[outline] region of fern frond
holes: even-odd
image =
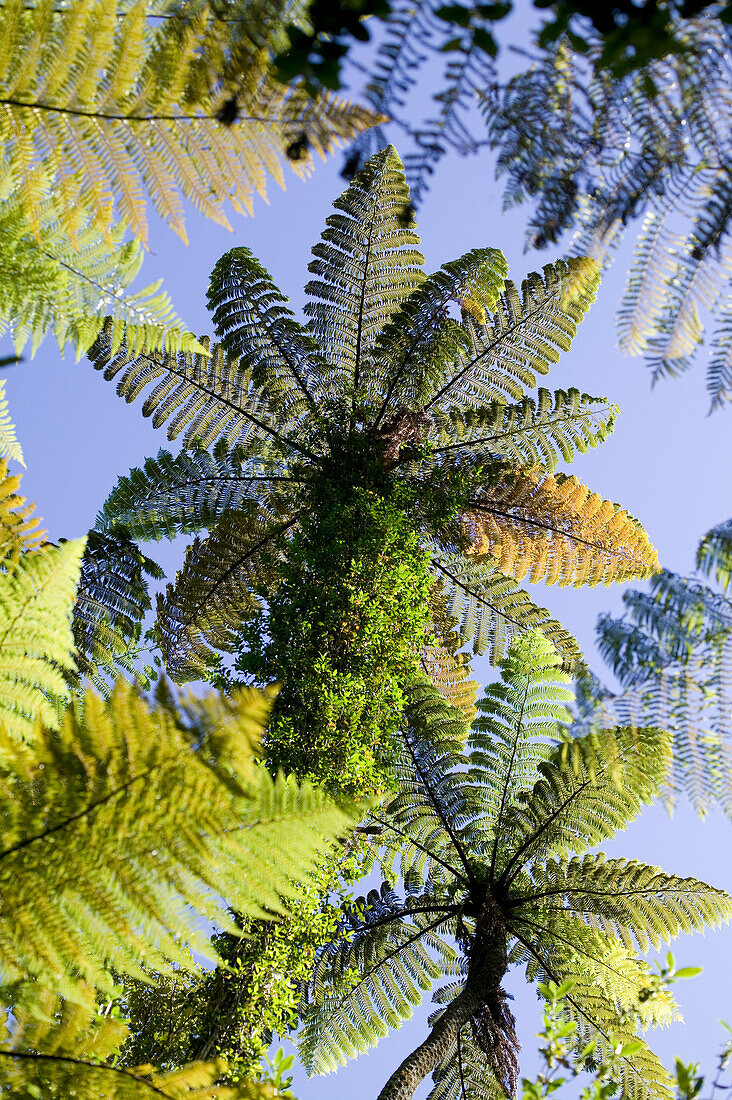
[[[540,628],[567,661],[571,662],[580,657],[578,642],[557,621],[550,618],[547,610],[534,604],[526,592],[519,588],[513,579],[498,571],[491,562],[471,557],[443,553],[435,552],[434,563],[441,597],[446,601],[446,614],[455,622],[455,628],[465,642],[472,642],[474,654],[487,653],[494,664],[501,660],[512,640],[524,631],[536,627]]]
[[[39,721],[52,727],[57,721],[57,705],[69,696],[64,674],[74,673],[73,642],[70,619],[85,543],[83,539],[21,555],[12,573],[0,575],[0,727],[11,737],[34,742],[38,735],[37,725]]]
[[[433,601],[433,617],[436,621],[435,630],[435,644],[424,646],[420,653],[421,667],[430,680],[451,706],[459,708],[469,723],[475,716],[475,708],[478,686],[475,681],[468,679],[470,672],[470,660],[467,654],[460,651],[464,644],[463,640],[456,631],[450,628],[444,607],[444,600]]]
[[[309,270],[316,277],[305,286],[310,299],[303,310],[309,318],[309,326],[332,371],[332,378],[343,401],[358,402],[362,399],[361,389],[367,378],[366,370],[380,334],[407,297],[424,279],[421,269],[423,258],[414,247],[420,242],[415,233],[411,202],[401,162],[392,146],[370,159],[335,204],[338,212],[329,217],[321,241],[315,245]]]
[[[13,1025],[0,1042],[0,1087],[14,1096],[40,1095],[49,1100],[59,1100],[71,1096],[94,1098],[98,1100],[153,1100],[156,1096],[172,1100],[269,1100],[269,1087],[246,1081],[232,1087],[216,1084],[226,1066],[223,1062],[195,1063],[167,1073],[154,1072],[150,1067],[126,1068],[115,1063],[114,1057],[127,1032],[127,1026],[120,1020],[102,1016],[88,1006],[62,1001],[47,992],[34,991],[29,995],[27,985],[20,988],[20,1001],[14,1001],[12,1008]]]
[[[600,853],[589,856],[575,857],[565,864],[550,860],[532,878],[533,901],[540,900],[545,912],[563,908],[566,912],[606,931],[615,932],[631,953],[635,946],[644,953],[682,934],[716,926],[732,917],[732,902],[728,895],[693,878],[682,878],[666,874],[659,869],[633,860],[607,859]]]
[[[510,827],[515,837],[514,851],[508,856],[503,856],[502,879],[506,880],[521,867],[528,866],[535,860],[557,855],[564,858],[571,852],[580,852],[611,836],[637,815],[644,804],[650,804],[667,775],[671,761],[671,738],[664,730],[630,727],[592,733],[559,746],[549,758],[538,766],[541,777],[530,792],[509,813]]]
[[[3,839],[0,863],[14,902],[3,907],[1,965],[5,980],[28,977],[70,999],[83,999],[82,979],[102,989],[109,987],[108,966],[146,980],[145,967],[167,973],[170,961],[186,970],[193,965],[185,944],[208,957],[212,953],[201,918],[229,928],[223,905],[254,915],[282,911],[282,897],[293,894],[306,875],[316,852],[346,828],[347,817],[320,794],[280,778],[275,782],[252,759],[252,748],[266,721],[269,705],[264,694],[244,690],[232,701],[192,700],[186,708],[187,730],[173,711],[160,703],[152,710],[125,681],[119,681],[108,703],[88,691],[81,707],[70,708],[57,731],[38,730],[32,753],[4,737],[0,792]]]
[[[276,506],[269,508],[260,502],[244,510],[227,512],[205,540],[198,539],[188,548],[184,564],[176,579],[158,599],[158,638],[169,674],[178,681],[201,678],[218,660],[218,651],[231,651],[236,643],[236,633],[244,619],[262,608],[262,598],[260,593],[276,575],[277,565],[284,552],[285,541],[298,519],[297,515],[278,514]]]
[[[569,350],[579,324],[594,300],[599,282],[599,268],[592,260],[571,259],[543,266],[542,274],[532,273],[522,282],[520,294],[512,282],[508,281],[497,310],[487,318],[486,324],[469,326],[470,346],[457,357],[449,377],[426,404],[427,410],[446,410],[451,406],[474,406],[507,396],[516,399],[522,398],[525,390],[536,386],[536,374],[546,374],[550,366],[559,359],[560,352]]]
[[[502,1100],[506,1093],[494,1076],[484,1054],[475,1040],[472,1024],[467,1024],[460,1032],[457,1039],[433,1074],[433,1086],[426,1100]]]
[[[144,615],[151,606],[146,577],[161,579],[163,574],[158,565],[143,554],[129,536],[122,532],[106,533],[91,531],[87,537],[73,614],[72,625],[79,675],[91,678],[99,690],[106,691],[105,673],[118,669],[140,679],[140,670],[134,664]]]
[[[0,567],[7,571],[13,568],[22,553],[38,549],[42,543],[45,532],[39,529],[39,520],[34,514],[33,505],[27,504],[25,498],[17,493],[21,479],[16,475],[9,475],[6,460],[0,457]]]
[[[522,580],[528,573],[532,582],[543,580],[548,584],[575,585],[606,583],[650,575],[658,569],[657,555],[641,525],[618,505],[603,500],[574,478],[561,475],[544,475],[538,471],[526,470],[496,486],[487,488],[473,503],[466,518],[466,530],[472,542],[471,552],[479,557],[492,556],[500,570]]]
[[[297,1048],[309,1073],[327,1073],[376,1043],[383,1036],[412,1016],[413,1009],[438,976],[455,973],[456,953],[445,938],[454,932],[456,907],[430,895],[401,900],[385,882],[380,893],[373,889],[366,898],[358,899],[346,915],[339,939],[323,948],[318,955],[308,993],[312,1006],[306,1011]]]
[[[552,471],[561,458],[566,462],[572,461],[576,454],[601,444],[613,431],[618,409],[601,399],[591,397],[575,389],[551,391],[539,387],[536,399],[526,398],[516,404],[495,401],[484,407],[455,407],[433,414],[436,443],[433,455],[449,457],[467,453],[484,460],[503,457],[519,465],[531,466],[540,465],[548,471]]]
[[[25,466],[21,447],[17,439],[15,427],[11,420],[6,397],[5,380],[0,380],[0,460],[10,459],[16,461]]]
[[[696,568],[706,576],[712,576],[725,592],[729,592],[732,581],[732,521],[728,520],[714,526],[703,537],[698,546],[696,556]]]
[[[285,497],[289,488],[296,484],[285,465],[258,443],[211,455],[203,451],[184,451],[176,456],[162,449],[155,458],[148,458],[143,466],[121,477],[105,502],[97,518],[97,528],[113,532],[120,527],[140,541],[172,539],[180,534],[213,527],[227,512],[243,510],[257,501],[268,502],[273,495]]]

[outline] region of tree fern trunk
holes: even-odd
[[[389,1079],[379,1094],[378,1100],[411,1100],[418,1086],[440,1063],[456,1042],[460,1030],[471,1018],[482,1002],[481,990],[469,982],[464,989],[447,1007],[432,1029],[427,1039],[407,1057]]]

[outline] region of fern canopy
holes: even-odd
[[[332,770],[344,776],[362,760],[384,767],[402,703],[398,693],[432,645],[428,624],[441,609],[443,638],[451,633],[498,661],[515,635],[534,625],[546,629],[569,663],[578,657],[577,643],[515,584],[523,577],[565,584],[596,583],[647,575],[657,567],[654,551],[637,521],[575,481],[552,472],[557,462],[602,442],[612,429],[617,409],[577,390],[527,393],[568,348],[596,292],[599,271],[590,260],[559,261],[528,277],[519,289],[506,278],[505,258],[493,248],[477,248],[428,276],[423,273],[409,191],[398,155],[389,147],[372,158],[338,200],[312,256],[305,325],[298,320],[262,265],[242,246],[221,257],[212,274],[208,298],[220,342],[203,354],[136,353],[107,328],[90,353],[94,364],[129,403],[143,397],[142,411],[186,446],[178,457],[164,451],[120,481],[99,515],[99,527],[110,536],[119,528],[136,538],[168,538],[180,532],[201,532],[187,553],[184,568],[159,601],[157,634],[171,675],[181,680],[222,675],[224,654],[239,653],[238,669],[256,681],[277,680],[285,684],[274,709],[283,722],[267,743],[292,746],[327,713],[322,749],[341,741],[343,754]],[[391,680],[369,698],[364,671],[369,660]],[[371,735],[350,739],[355,728],[384,730],[382,756],[374,758]],[[311,768],[282,749],[287,769]],[[316,667],[324,692],[304,686]]]
[[[507,967],[523,965],[529,980],[570,984],[565,1013],[575,1023],[578,1048],[593,1040],[600,1054],[629,1043],[621,1061],[621,1088],[627,1097],[672,1097],[670,1077],[636,1030],[674,1018],[675,1007],[668,992],[649,1000],[650,970],[637,954],[681,934],[730,919],[732,898],[694,879],[682,879],[641,863],[586,853],[632,820],[654,797],[670,766],[670,737],[660,729],[616,727],[569,739],[571,693],[556,652],[538,631],[515,641],[501,667],[501,679],[482,698],[465,750],[449,714],[423,691],[413,697],[398,774],[398,794],[374,819],[381,827],[383,886],[345,909],[340,934],[322,950],[311,984],[300,1050],[311,1072],[326,1072],[366,1049],[409,1016],[425,991],[442,979],[429,1037],[388,1080],[379,1100],[406,1100],[429,1072],[435,1074],[431,1098],[460,1098],[468,1080],[476,1097],[492,1097],[516,1084],[516,1037],[501,985]]]

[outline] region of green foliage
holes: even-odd
[[[3,879],[16,904],[3,908],[3,981],[29,977],[73,1000],[84,995],[79,979],[106,989],[110,965],[144,980],[144,966],[167,970],[169,961],[184,970],[192,966],[189,950],[209,954],[201,917],[233,929],[222,907],[222,896],[241,913],[282,912],[281,897],[296,894],[296,883],[306,878],[316,851],[346,828],[349,817],[306,786],[300,788],[280,777],[275,781],[252,761],[252,746],[266,721],[268,702],[262,694],[246,690],[229,702],[212,697],[188,702],[182,719],[162,700],[152,709],[122,680],[107,703],[91,692],[65,714],[58,731],[39,729],[32,752],[3,738],[3,850],[0,855]]]
[[[600,651],[623,687],[616,695],[597,682],[586,681],[585,711],[577,719],[584,726],[616,721],[639,724],[651,722],[672,730],[674,745],[674,768],[664,795],[670,805],[683,793],[702,816],[715,802],[729,815],[732,811],[732,728],[729,693],[732,646],[732,603],[729,598],[729,522],[713,527],[700,542],[697,553],[698,571],[716,580],[722,592],[698,579],[662,570],[650,583],[650,591],[631,589],[622,596],[627,613],[619,619],[603,614],[597,624]]]
[[[106,330],[91,351],[92,362],[129,402],[146,393],[142,410],[187,448],[178,458],[164,452],[119,482],[98,518],[104,531],[151,539],[208,530],[191,545],[178,578],[159,599],[157,629],[168,672],[177,679],[212,678],[230,685],[233,672],[224,655],[235,653],[234,672],[283,684],[266,744],[270,761],[337,784],[339,789],[381,786],[400,720],[405,682],[451,632],[498,658],[512,637],[531,626],[546,628],[569,662],[577,658],[576,642],[510,578],[582,583],[644,575],[655,567],[655,556],[639,523],[572,480],[550,472],[559,457],[601,443],[613,426],[614,409],[575,391],[525,395],[570,344],[597,290],[597,268],[586,260],[559,261],[528,277],[519,289],[505,279],[505,259],[494,249],[475,249],[427,277],[422,272],[409,192],[398,156],[391,147],[373,157],[340,198],[313,253],[304,327],[259,262],[241,246],[223,256],[212,273],[209,302],[221,342],[203,354],[134,353]],[[455,669],[455,646],[438,658],[443,670]],[[450,317],[451,303],[460,306],[461,322]]]
[[[411,1014],[412,1007],[439,977],[448,980],[434,995],[438,1005],[427,1040],[400,1066],[380,1094],[380,1100],[410,1098],[421,1077],[434,1072],[433,1098],[457,1100],[467,1080],[471,1096],[492,1098],[516,1079],[515,1036],[500,984],[508,966],[525,965],[528,980],[562,987],[563,1036],[580,1057],[592,1050],[594,1064],[612,1059],[614,1077],[626,1097],[670,1097],[670,1078],[636,1030],[674,1017],[675,1007],[665,985],[636,954],[650,945],[731,917],[732,899],[694,879],[681,879],[642,864],[582,853],[623,828],[655,795],[670,762],[670,738],[658,729],[616,728],[569,740],[568,680],[548,642],[536,631],[515,642],[501,669],[501,681],[487,689],[465,753],[456,729],[441,730],[426,711],[405,730],[405,751],[396,771],[398,793],[390,805],[372,815],[382,829],[384,885],[345,909],[339,936],[321,950],[309,991],[311,1005],[302,1033],[300,1051],[312,1072],[326,1072],[369,1046]],[[395,889],[401,876],[405,894]]]
[[[23,454],[15,433],[15,427],[11,420],[5,393],[5,381],[0,379],[0,460],[12,459],[24,465]]]
[[[75,672],[70,609],[77,586],[85,543],[83,538],[57,547],[48,545],[21,555],[12,571],[0,572],[0,726],[4,736],[37,743],[40,734],[38,722],[54,728],[58,722],[58,707],[69,698],[65,674]]]
[[[102,328],[105,313],[111,315],[118,340],[124,330],[129,349],[201,350],[193,336],[184,331],[159,283],[127,296],[124,292],[139,269],[148,234],[148,204],[185,240],[183,198],[220,224],[229,225],[224,206],[251,213],[254,193],[264,194],[267,175],[282,183],[282,159],[288,160],[300,174],[311,170],[314,152],[323,156],[342,139],[351,139],[376,120],[366,110],[326,95],[310,96],[300,85],[286,88],[271,80],[272,50],[283,35],[283,19],[303,19],[291,5],[237,5],[238,16],[224,20],[198,0],[151,11],[145,2],[117,4],[101,0],[65,8],[46,1],[35,6],[11,0],[0,9],[3,56],[0,66],[0,136],[6,169],[0,203],[4,247],[0,263],[0,331],[9,330],[19,348],[30,340],[35,347],[50,329],[61,346],[71,340],[79,354],[90,346]]]

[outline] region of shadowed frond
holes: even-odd
[[[534,604],[526,592],[519,588],[514,580],[498,571],[490,561],[470,557],[442,553],[435,555],[434,562],[441,598],[446,601],[446,613],[465,642],[471,642],[475,654],[487,653],[494,664],[501,660],[514,637],[531,628],[539,627],[567,661],[573,661],[580,656],[578,642],[557,621],[550,618],[547,610]]]
[[[292,895],[308,872],[316,852],[346,828],[348,817],[307,786],[300,788],[280,777],[276,782],[253,762],[252,749],[266,722],[269,707],[266,695],[245,689],[229,702],[214,698],[188,701],[184,727],[175,712],[160,703],[153,709],[125,681],[119,681],[108,703],[91,692],[65,715],[58,731],[38,731],[32,754],[4,738],[0,790],[3,841],[0,862],[6,883],[12,884],[13,906],[3,906],[1,967],[6,981],[29,976],[69,999],[84,997],[76,984],[81,978],[103,989],[109,987],[108,965],[146,980],[144,967],[167,973],[169,961],[185,969],[193,965],[188,949],[211,956],[205,920],[230,927],[223,905],[261,917],[265,908],[282,912],[282,896]]]
[[[21,446],[17,439],[15,427],[11,419],[5,389],[5,380],[0,380],[0,460],[14,460],[25,466]]]
[[[73,614],[72,625],[79,675],[91,678],[98,690],[108,691],[105,676],[119,669],[139,679],[143,673],[136,664],[144,615],[151,606],[147,578],[161,579],[163,574],[158,565],[143,554],[129,536],[122,531],[103,533],[92,530],[87,537]]]
[[[26,499],[17,493],[21,480],[18,475],[9,475],[6,459],[0,458],[0,567],[7,571],[12,569],[22,552],[38,549],[42,543],[45,531],[39,529],[39,519],[35,516],[33,505],[26,503]]]
[[[551,364],[557,362],[561,352],[569,349],[579,324],[594,300],[599,282],[599,268],[592,260],[571,259],[543,266],[542,274],[532,273],[522,282],[520,294],[509,280],[495,312],[486,318],[486,325],[468,324],[469,346],[458,356],[448,378],[426,404],[426,410],[447,410],[451,406],[483,405],[497,398],[522,399],[525,389],[535,387],[537,374],[546,374]]]
[[[273,494],[282,498],[295,483],[284,464],[278,465],[276,457],[270,457],[259,443],[226,451],[220,450],[213,456],[203,451],[183,451],[177,457],[162,449],[155,458],[147,459],[143,468],[136,468],[121,478],[110,494],[97,518],[97,527],[110,532],[121,526],[138,540],[174,539],[178,534],[213,527],[228,511],[239,511],[258,501],[267,501]]]
[[[486,406],[472,408],[456,407],[432,415],[436,440],[433,455],[451,457],[469,454],[485,461],[501,457],[520,465],[530,466],[539,465],[550,472],[561,459],[568,463],[578,454],[601,444],[613,431],[618,409],[601,399],[591,397],[575,389],[551,391],[540,387],[535,400],[527,397],[515,405],[497,400]]]
[[[68,690],[64,674],[75,672],[71,626],[71,609],[78,582],[85,540],[77,540],[58,547],[47,547],[38,552],[22,554],[11,574],[0,574],[0,727],[12,738],[36,741],[38,720],[52,727],[58,721],[57,704],[67,698]]]
[[[642,526],[619,506],[592,493],[575,478],[562,475],[545,475],[538,471],[525,470],[488,489],[471,504],[466,519],[466,529],[472,542],[471,552],[479,557],[492,556],[500,570],[522,580],[528,573],[532,583],[543,579],[547,584],[576,585],[606,583],[651,575],[658,567],[658,559]]]
[[[696,557],[696,568],[706,576],[712,576],[725,592],[729,592],[732,581],[732,521],[728,520],[716,525],[707,532],[698,545]]]
[[[400,159],[392,146],[374,156],[354,178],[349,187],[334,204],[338,212],[329,216],[320,242],[314,246],[310,272],[316,277],[305,286],[310,299],[305,307],[310,329],[331,369],[330,373],[342,401],[359,402],[364,398],[361,389],[367,379],[367,367],[381,332],[407,297],[424,278],[421,269],[423,258],[415,247],[419,242],[415,229],[409,192]]]
[[[236,643],[236,632],[244,620],[262,608],[261,592],[275,575],[277,564],[284,552],[285,540],[299,518],[276,513],[276,507],[267,508],[262,502],[243,510],[227,512],[205,540],[198,539],[188,548],[184,564],[176,579],[158,599],[158,639],[170,676],[179,681],[203,678],[207,669],[218,664],[218,651],[232,651]]]

